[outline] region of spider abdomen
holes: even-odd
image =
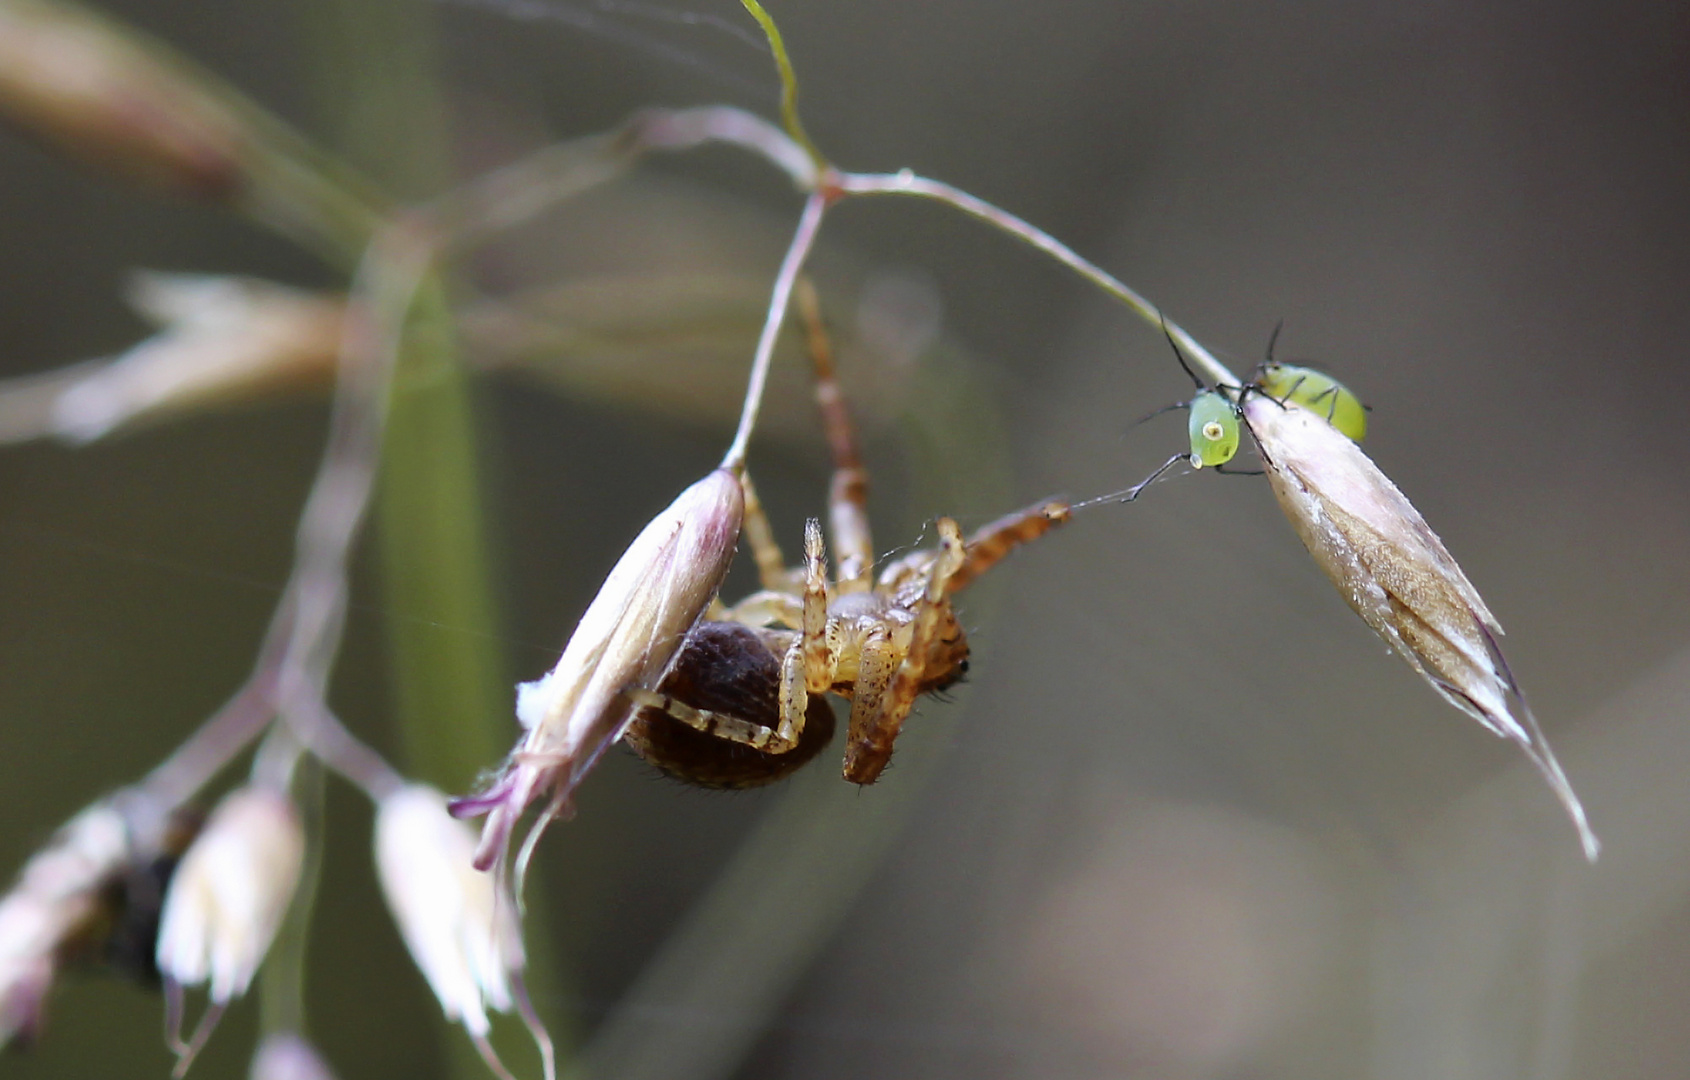
[[[637,755],[672,777],[698,786],[731,789],[761,786],[782,778],[814,758],[832,739],[835,724],[832,709],[821,695],[809,697],[804,727],[796,746],[783,753],[774,753],[699,730],[654,706],[638,708],[622,739]],[[780,656],[773,647],[789,635],[730,622],[702,621],[694,627],[657,692],[701,712],[725,715],[771,729],[779,725]]]

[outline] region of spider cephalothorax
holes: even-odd
[[[623,738],[640,756],[680,779],[710,787],[749,787],[779,779],[816,756],[831,738],[835,721],[823,695],[830,692],[852,701],[843,775],[854,783],[873,783],[891,756],[893,742],[917,696],[949,688],[967,672],[969,648],[950,601],[953,594],[1021,543],[1041,535],[1067,518],[1066,504],[1047,501],[984,526],[965,542],[954,520],[938,519],[939,546],[894,562],[872,583],[864,576],[827,582],[819,524],[809,522],[802,587],[766,580],[767,587],[734,606],[719,608],[695,626],[657,691],[629,691],[638,709]]]

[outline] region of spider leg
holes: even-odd
[[[787,659],[791,663],[791,650],[799,650],[806,688],[809,693],[825,693],[833,682],[834,664],[827,633],[828,613],[828,594],[823,540],[819,523],[811,518],[806,525],[805,550],[805,579],[800,640],[793,645]]]
[[[867,512],[868,476],[862,465],[852,420],[835,372],[833,347],[822,318],[819,301],[813,283],[806,277],[799,281],[795,296],[808,333],[808,346],[814,368],[815,382],[814,394],[831,453],[834,470],[829,493],[829,529],[834,552],[839,564],[837,586],[840,593],[868,591],[871,587],[870,571],[875,560]]]
[[[893,643],[886,634],[877,634],[862,642],[859,653],[857,677],[854,684],[848,726],[849,738],[845,770],[846,779],[857,779],[852,773],[853,754],[860,742],[867,740],[881,721],[880,714],[885,707],[887,694],[895,678],[899,662]],[[884,764],[883,760],[875,770],[876,776]],[[862,783],[872,782],[872,778],[856,781]],[[896,721],[901,724],[903,717],[900,713]]]
[[[762,742],[745,740],[755,747],[781,754],[795,746],[803,730],[811,695],[826,692],[833,684],[835,668],[827,633],[828,600],[824,548],[819,523],[811,518],[806,525],[805,548],[805,582],[803,596],[794,620],[790,612],[784,621],[799,628],[801,632],[782,656],[778,706],[781,719],[778,730],[769,733]],[[790,606],[795,599],[787,594],[760,594]]]
[[[764,627],[778,625],[796,629],[803,625],[803,604],[799,597],[786,590],[760,590],[730,607],[724,607],[708,617],[717,621],[730,621],[753,627]]]
[[[643,689],[632,688],[624,691],[624,696],[636,706],[656,709],[702,733],[773,753],[784,753],[796,745],[803,728],[804,708],[798,709],[796,721],[784,711],[779,728],[773,729],[724,712],[699,709],[670,696]]]
[[[948,579],[947,594],[953,594],[960,591],[1018,547],[1045,535],[1053,528],[1066,522],[1071,514],[1069,504],[1059,500],[1048,500],[1011,513],[978,528],[966,541],[964,561]]]
[[[921,690],[930,642],[948,609],[947,596],[949,581],[966,561],[966,550],[956,521],[941,517],[936,524],[942,543],[930,566],[924,594],[916,606],[910,641],[887,689],[875,699],[874,708],[863,708],[860,722],[858,702],[854,700],[845,757],[844,777],[858,784],[874,783],[890,758],[893,742]]]
[[[744,512],[742,531],[751,549],[754,560],[758,568],[760,582],[765,590],[780,591],[790,587],[792,575],[786,568],[783,555],[775,539],[765,511],[756,493],[748,472],[742,472],[740,479],[743,494]]]

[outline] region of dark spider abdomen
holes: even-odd
[[[821,695],[811,695],[799,743],[786,753],[772,753],[697,730],[656,707],[639,708],[622,740],[643,759],[677,779],[702,787],[733,789],[760,786],[782,778],[814,758],[832,739],[835,721],[832,709]],[[774,730],[779,725],[780,658],[755,629],[738,623],[703,621],[694,627],[657,692],[699,710],[727,714]]]

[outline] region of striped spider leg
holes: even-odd
[[[829,497],[829,533],[840,566],[837,578],[829,581],[822,530],[814,518],[807,523],[803,567],[788,569],[753,487],[745,481],[745,532],[763,587],[736,605],[714,607],[692,630],[670,670],[656,689],[626,692],[638,708],[623,738],[638,755],[678,779],[703,786],[733,788],[762,785],[785,776],[815,757],[833,736],[834,716],[824,697],[830,692],[851,701],[844,777],[859,784],[874,783],[890,758],[895,738],[919,695],[948,688],[968,671],[968,645],[950,599],[1014,549],[1068,519],[1066,503],[1045,501],[990,523],[965,540],[954,519],[937,519],[938,545],[897,559],[873,577],[875,558],[866,505],[868,482],[812,290],[799,289],[798,299],[809,330],[818,404],[834,465]]]

